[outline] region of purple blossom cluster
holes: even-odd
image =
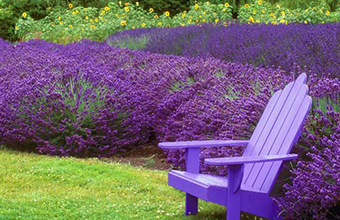
[[[302,71],[320,75],[330,74],[330,76],[340,78],[340,38],[338,37],[340,32],[340,23],[327,24],[305,25],[306,24],[274,25],[262,25],[232,24],[227,27],[208,24],[197,26],[158,29],[135,30],[117,33],[109,38],[109,42],[118,42],[125,38],[137,39],[141,36],[148,36],[148,41],[144,46],[143,50],[155,53],[180,55],[188,57],[211,57],[227,61],[253,65],[259,67],[270,67],[279,68],[289,73],[299,74]]]
[[[64,156],[89,156],[106,157],[136,147],[142,143],[153,141],[168,141],[222,139],[245,139],[249,138],[272,94],[294,79],[294,74],[288,74],[280,69],[256,67],[248,64],[232,63],[212,58],[192,58],[115,48],[103,43],[84,41],[67,45],[58,45],[41,41],[30,41],[13,45],[0,40],[0,143],[10,147],[19,147],[23,149],[33,149],[44,154]],[[336,78],[332,78],[324,74],[310,74],[308,83],[314,105],[304,129],[303,136],[294,149],[300,155],[300,159],[291,175],[291,182],[284,185],[285,195],[276,198],[282,209],[282,215],[288,219],[303,219],[314,218],[323,219],[334,213],[329,211],[339,206],[340,200],[339,155],[340,113],[340,81]],[[206,166],[202,158],[213,157],[234,156],[242,153],[242,148],[210,148],[201,150],[201,172],[225,175],[225,168]],[[167,160],[177,167],[184,168],[184,154],[180,151],[167,151]]]

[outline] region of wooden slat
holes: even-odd
[[[281,94],[282,90],[279,90],[272,96],[263,113],[256,127],[250,140],[246,149],[245,150],[243,155],[245,156],[249,156],[252,151],[254,147],[256,142],[256,138],[260,135],[264,128],[279,98]]]
[[[261,133],[254,137],[254,134],[252,137],[249,144],[254,146],[254,147],[250,153],[247,152],[247,154],[252,155],[259,155],[259,154],[262,149],[262,147],[266,140],[271,130],[274,125],[277,118],[294,84],[295,83],[291,83],[286,86],[286,87],[281,93],[281,94],[269,117],[268,116],[267,121],[265,125],[262,129]],[[247,185],[248,179],[255,178],[251,175],[254,175],[252,171],[254,164],[249,164],[245,166],[244,174],[245,173],[243,180],[243,183]]]
[[[207,188],[211,186],[214,187],[218,187],[227,188],[228,184],[227,178],[223,177],[215,176],[204,174],[199,174],[188,172],[174,170],[170,172],[173,175],[179,176],[184,179],[188,181],[196,184],[200,184],[203,186],[207,187]]]
[[[282,147],[284,147],[283,143],[290,129],[292,124],[293,124],[300,107],[308,91],[308,87],[305,85],[303,85],[297,96],[292,104],[291,103],[287,103],[288,106],[284,108],[279,118],[266,143],[264,148],[261,153],[261,155],[277,155]],[[263,184],[270,169],[271,163],[259,163],[254,165],[253,172],[258,173],[257,177],[252,184],[253,188],[260,189]],[[290,147],[294,142],[288,143]],[[288,152],[283,153],[287,154]]]
[[[274,107],[263,128],[261,128],[262,132],[254,133],[250,141],[249,145],[254,145],[253,149],[251,150],[250,155],[268,155],[272,148],[276,148],[281,146],[275,146],[273,145],[276,139],[280,134],[281,127],[285,122],[287,116],[290,111],[293,104],[298,95],[303,98],[306,94],[308,90],[303,89],[302,94],[299,93],[302,88],[305,88],[304,84],[306,80],[306,75],[302,75],[293,83],[288,84],[282,92]],[[261,171],[263,163],[256,164],[249,164],[245,166],[245,173],[244,177],[243,182],[247,187],[253,187],[256,181],[263,182],[267,174],[262,173]],[[259,184],[258,188],[261,188],[262,184]],[[244,153],[249,154],[249,151]]]
[[[311,97],[307,95],[304,99],[302,104],[299,110],[293,123],[292,123],[280,150],[277,154],[284,154],[291,151],[291,149],[296,141],[297,141],[299,136],[298,136],[303,126],[303,123],[305,120],[311,107],[312,101]],[[269,192],[272,190],[275,181],[278,176],[282,162],[274,162],[270,167],[269,171],[265,170],[262,172],[267,172],[267,175],[265,179],[262,184],[261,189],[262,190]]]

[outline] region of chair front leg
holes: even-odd
[[[241,199],[240,188],[242,180],[243,174],[244,165],[231,165],[229,166],[228,167],[228,197],[227,216],[227,220],[239,220],[240,218],[241,204]]]
[[[199,173],[199,157],[200,149],[198,148],[189,148],[191,149],[186,149],[185,153],[186,167],[186,171],[188,172],[195,173]],[[186,193],[186,199],[185,214],[188,215],[192,214],[193,215],[198,213],[198,198],[190,194]]]

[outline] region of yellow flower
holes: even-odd
[[[183,27],[186,25],[183,23],[179,24]]]
[[[259,21],[257,18],[256,23],[260,23],[260,19]]]
[[[197,10],[199,9],[199,5],[197,4],[195,4],[194,9]]]
[[[285,25],[288,25],[287,19],[285,22]]]
[[[73,8],[73,4],[71,3],[67,5],[70,7],[68,8],[72,9]]]
[[[128,3],[124,3],[125,6],[128,6],[130,4]]]
[[[258,3],[260,5],[262,5],[262,0],[259,0]]]
[[[120,16],[117,14],[114,15],[118,18]]]
[[[186,17],[186,13],[183,13],[182,16],[182,18],[185,18]]]
[[[202,15],[199,15],[199,18],[202,18]]]
[[[124,7],[125,12],[129,12],[130,10],[130,8],[128,7]]]
[[[203,12],[203,15],[207,14],[205,13],[207,12]]]
[[[270,16],[273,17],[274,15],[273,11],[272,13],[271,11]]]
[[[147,25],[144,23],[142,23],[142,27],[145,27]]]
[[[158,24],[160,27],[162,24],[162,22],[159,21]]]
[[[95,18],[95,22],[99,22],[99,19],[97,18]]]
[[[139,6],[139,2],[136,2],[136,6]]]
[[[128,21],[123,20],[120,22],[121,26],[126,26],[127,22]]]
[[[130,27],[133,29],[135,29],[135,26]]]
[[[249,6],[249,4],[245,4],[245,6],[243,7],[248,8]]]
[[[62,25],[63,25],[63,21],[60,21],[59,24]]]
[[[106,14],[105,13],[104,9],[103,12],[102,10],[100,14],[102,15]]]
[[[27,13],[25,11],[22,15],[23,18],[26,18],[27,17]]]
[[[50,11],[51,9],[51,7],[49,7],[46,9]]]
[[[276,7],[280,9],[280,5],[278,3]]]
[[[225,7],[229,8],[227,7],[229,7],[229,3],[225,3]]]
[[[215,23],[219,22],[219,19],[217,17],[215,20]]]
[[[327,10],[326,15],[329,16],[330,14],[329,10],[328,12]]]
[[[77,13],[74,11],[71,13],[74,15]]]
[[[109,11],[110,9],[111,8],[107,6],[103,9],[106,11]]]
[[[149,12],[153,13],[151,12],[154,12],[154,10],[155,9],[151,8],[150,7]]]
[[[253,11],[254,16],[256,13],[255,8]]]
[[[103,20],[103,17],[101,15],[100,20]]]
[[[165,16],[168,16],[166,17],[170,16],[170,12],[166,11],[165,14]]]
[[[310,10],[306,9],[305,12],[308,12]]]
[[[94,25],[89,26],[94,29],[95,28],[97,27]]]
[[[74,26],[70,25],[69,24],[69,28],[72,28]]]
[[[265,10],[263,9],[260,11],[263,13],[265,13]]]
[[[160,18],[159,17],[157,14],[153,17],[156,19]]]
[[[285,23],[285,21],[286,20],[282,19],[281,18],[280,23]]]
[[[254,19],[251,15],[249,18],[249,19],[250,22],[254,23]]]
[[[61,20],[61,16],[58,16],[58,20],[60,21]]]
[[[17,26],[15,26],[15,29],[18,30],[20,28]]]
[[[308,23],[305,19],[304,23],[307,24]]]
[[[123,2],[119,1],[119,5],[122,5],[122,3]]]
[[[202,22],[205,22],[207,20],[203,19],[202,18]]]
[[[93,23],[93,19],[90,19],[90,22]]]
[[[87,16],[85,18],[87,21],[89,17]]]

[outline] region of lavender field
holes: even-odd
[[[274,195],[281,209],[284,219],[339,219],[340,213],[340,42],[340,24],[332,24],[312,26],[293,24],[289,25],[233,25],[229,27],[215,27],[211,25],[156,29],[131,30],[113,35],[104,43],[85,40],[67,45],[59,45],[37,40],[13,44],[0,40],[0,143],[10,148],[35,151],[46,155],[86,157],[107,157],[131,150],[145,143],[165,141],[220,139],[247,139],[251,134],[272,94],[294,79],[299,73],[306,72],[308,76],[308,84],[313,101],[313,106],[298,143],[292,150],[299,155],[299,160],[284,168],[288,171],[280,177]],[[201,151],[201,172],[221,175],[225,174],[225,168],[204,165],[203,158],[211,157],[234,156],[242,153],[242,148],[209,148]],[[184,168],[184,151],[166,151],[167,161],[180,168]],[[126,49],[131,43],[141,50]]]

